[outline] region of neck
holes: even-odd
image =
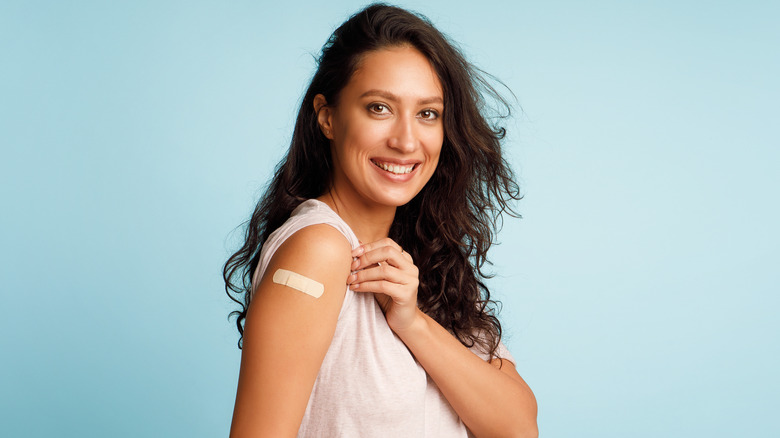
[[[395,215],[396,207],[378,205],[345,198],[339,195],[335,190],[332,189],[316,199],[325,203],[332,209],[348,224],[362,244],[370,243],[381,239],[387,237]]]

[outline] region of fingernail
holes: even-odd
[[[364,249],[362,246],[359,246],[352,251],[352,256],[355,257],[360,255],[363,253]]]
[[[350,275],[347,281],[349,283],[351,283],[355,281],[356,279],[356,275],[352,274],[353,275]]]
[[[355,259],[352,264],[351,266],[351,270],[354,271],[359,267],[360,263],[359,259]]]

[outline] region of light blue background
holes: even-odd
[[[458,2],[433,0],[419,4],[400,3],[424,13],[458,42],[475,63],[504,81],[514,92],[522,109],[510,123],[509,154],[523,185],[522,220],[508,220],[492,255],[498,275],[490,284],[504,304],[503,323],[519,370],[537,394],[542,437],[772,437],[780,435],[776,411],[780,405],[778,324],[778,195],[779,7],[770,1],[552,1]],[[363,3],[346,1],[314,2],[304,6],[279,2],[58,2],[0,1],[0,285],[0,435],[10,437],[198,437],[227,436],[240,359],[235,328],[225,317],[233,308],[222,290],[221,266],[241,236],[232,230],[248,217],[270,173],[286,147],[298,101],[313,68],[313,57],[332,30]]]

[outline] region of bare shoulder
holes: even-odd
[[[287,269],[324,284],[336,274],[341,274],[342,285],[346,288],[346,281],[351,263],[351,247],[345,236],[332,226],[325,224],[317,224],[303,228],[292,235],[281,245],[272,258],[264,276],[273,275],[276,269]]]
[[[244,341],[244,355],[256,348],[278,353],[291,348],[295,351],[319,351],[323,356],[332,338],[347,289],[346,283],[352,261],[350,244],[339,231],[328,225],[312,225],[299,230],[287,239],[277,250],[271,259],[252,297],[245,322]],[[322,292],[317,296],[305,292],[300,284],[315,284]],[[286,272],[295,277],[298,281],[280,281],[275,275],[278,271]]]
[[[290,259],[291,262],[300,264],[323,265],[337,265],[346,264],[347,269],[351,263],[351,247],[345,236],[335,228],[326,224],[317,224],[305,227],[299,230],[287,239],[280,247],[272,259],[271,265],[278,259]]]
[[[350,271],[351,260],[351,246],[343,234],[328,224],[318,224],[306,227],[293,234],[279,247],[271,259],[255,291],[249,313],[256,313],[261,306],[266,318],[273,320],[279,317],[290,317],[296,320],[307,316],[334,323],[346,293],[346,281]],[[315,297],[297,289],[274,280],[274,276],[280,269],[321,286],[323,291],[321,296]]]

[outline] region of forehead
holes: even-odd
[[[438,97],[443,98],[442,86],[435,70],[428,59],[415,48],[407,46],[386,48],[369,52],[363,55],[354,73],[341,93],[343,97],[352,97],[359,96],[370,90],[382,90],[403,98],[422,99]]]

